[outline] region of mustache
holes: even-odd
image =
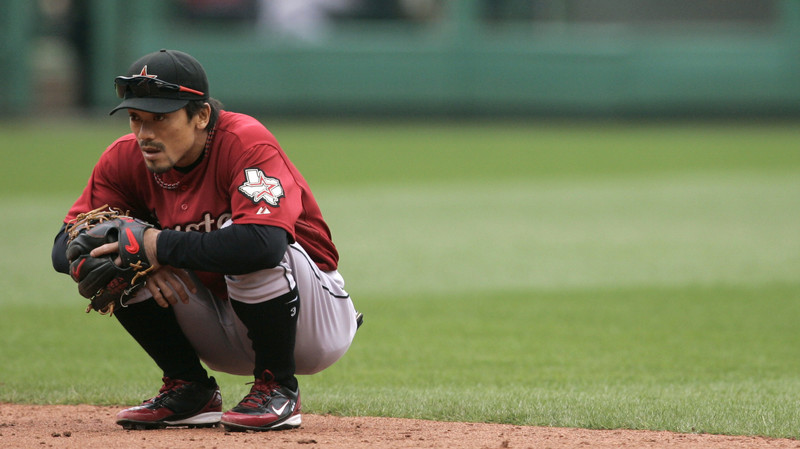
[[[139,141],[139,144],[140,148],[154,148],[164,152],[165,148],[164,144],[157,142],[149,140],[145,140],[147,141]]]

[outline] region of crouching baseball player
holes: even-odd
[[[131,429],[173,426],[212,426],[221,423],[228,430],[275,430],[301,426],[301,397],[296,375],[317,373],[335,363],[348,349],[361,322],[337,270],[338,254],[314,196],[307,183],[268,130],[251,116],[226,111],[210,96],[206,72],[194,57],[179,51],[163,50],[146,55],[132,64],[126,74],[115,79],[116,93],[123,100],[112,112],[127,110],[131,133],[120,137],[103,152],[82,194],[68,212],[54,243],[52,257],[55,270],[72,275],[81,294],[91,300],[89,308],[112,314],[163,371],[163,385],[156,396],[117,414],[117,423]],[[255,377],[251,390],[236,406],[224,412],[219,387],[200,362],[212,370]]]

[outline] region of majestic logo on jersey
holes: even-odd
[[[237,189],[243,194],[252,200],[255,205],[262,201],[273,207],[278,207],[280,199],[285,196],[282,186],[279,180],[275,178],[266,176],[260,169],[254,168],[244,169],[246,181]]]
[[[157,75],[149,75],[147,72],[147,65],[144,65],[144,66],[139,76],[151,78],[157,78]]]

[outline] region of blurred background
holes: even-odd
[[[0,98],[0,115],[14,116],[68,113],[103,114],[116,103],[111,84],[139,56],[163,48],[181,49],[195,56],[207,69],[213,95],[232,110],[260,115],[333,116],[359,115],[468,117],[513,116],[621,117],[656,116],[796,116],[800,107],[800,2],[792,0],[420,0],[3,0],[0,4],[0,65],[7,88]]]

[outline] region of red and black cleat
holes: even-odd
[[[243,431],[252,430],[256,431],[279,430],[296,428],[301,425],[301,407],[299,389],[294,391],[275,382],[270,372],[266,370],[260,379],[256,379],[250,393],[241,400],[237,406],[222,415],[221,422],[227,431]]]
[[[209,386],[199,382],[189,382],[164,377],[164,384],[159,391],[158,395],[145,401],[141,405],[123,410],[117,414],[117,423],[124,428],[133,430],[154,429],[177,426],[194,427],[213,427],[219,423],[222,413],[222,401],[219,388],[212,376]]]

